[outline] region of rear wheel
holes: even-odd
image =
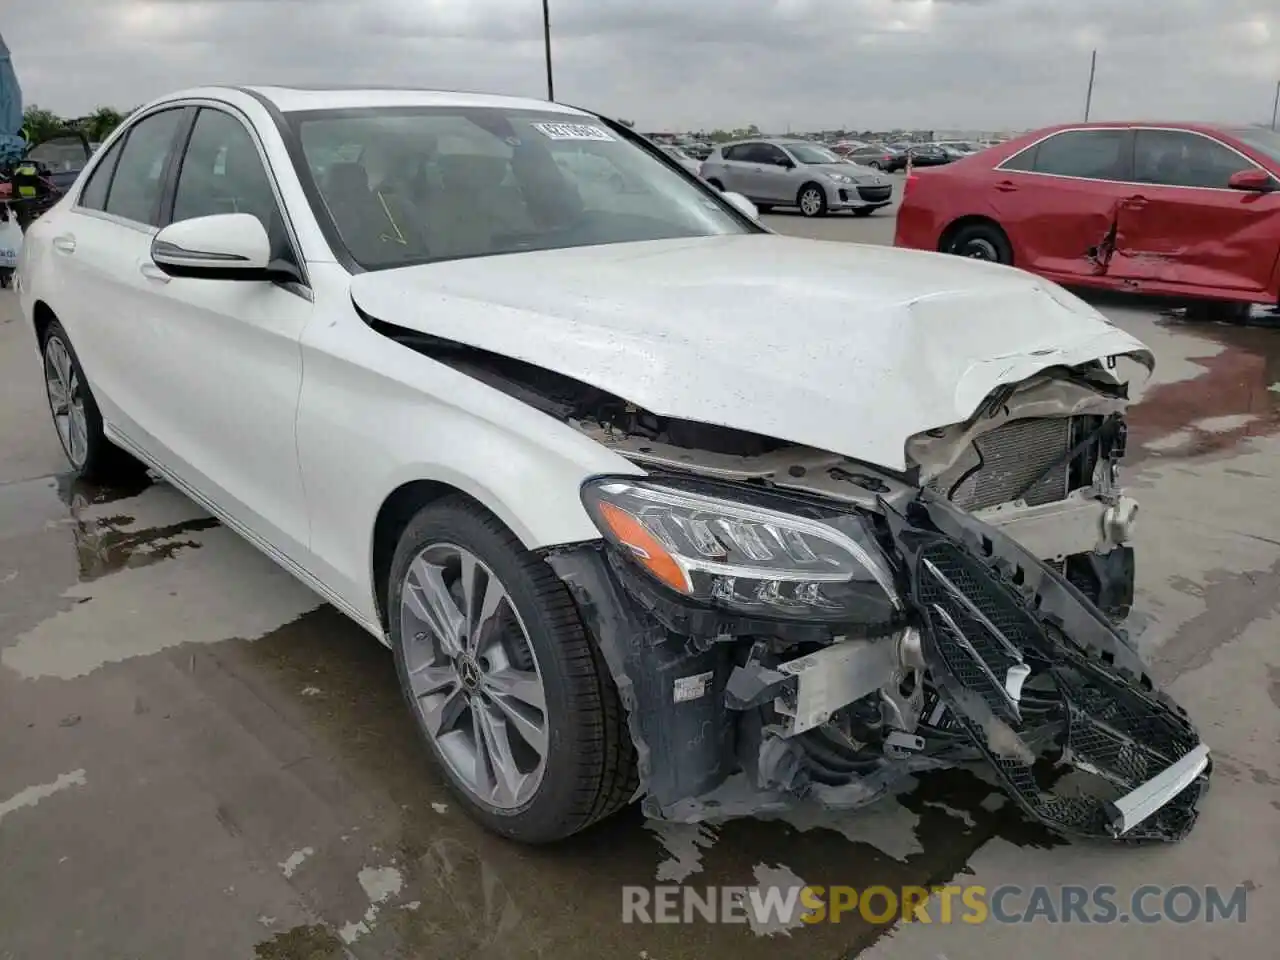
[[[961,228],[952,236],[944,251],[954,255],[1008,265],[1013,263],[1013,251],[1007,236],[999,226],[993,223],[974,223]]]
[[[144,472],[141,463],[110,442],[105,435],[102,417],[70,340],[60,323],[55,320],[44,331],[41,344],[47,399],[60,443],[74,471],[81,477],[92,482],[110,485],[129,482]]]
[[[388,595],[392,644],[401,685],[426,742],[455,794],[474,818],[497,833],[529,844],[566,838],[628,803],[637,786],[634,750],[615,689],[602,658],[585,631],[572,598],[544,560],[526,550],[505,526],[471,501],[458,497],[438,501],[421,510],[403,533],[392,563]]]
[[[883,168],[881,161],[877,160],[872,160],[867,165],[873,169],[882,170]]]
[[[820,185],[811,182],[802,186],[797,195],[797,204],[803,216],[812,218],[824,216],[827,212],[827,201],[824,190]]]

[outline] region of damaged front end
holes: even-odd
[[[669,472],[587,483],[583,501],[606,536],[603,542],[553,549],[546,559],[570,588],[619,688],[638,753],[644,810],[650,817],[689,821],[778,812],[805,798],[841,811],[869,804],[912,773],[984,760],[1025,812],[1064,836],[1127,840],[1179,840],[1191,829],[1210,770],[1208,751],[1181,709],[1157,690],[1125,636],[1064,574],[991,525],[962,511],[937,491],[886,484],[863,506],[797,492]]]

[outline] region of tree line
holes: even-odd
[[[122,111],[109,107],[99,107],[86,116],[71,118],[62,117],[51,111],[33,104],[24,110],[24,125],[29,141],[38,142],[65,132],[70,129],[79,132],[91,143],[102,142],[133,110]]]

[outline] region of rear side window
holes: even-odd
[[[739,144],[724,149],[722,152],[725,159],[735,161],[747,161],[751,145],[749,144]]]
[[[1035,165],[1039,147],[1038,144],[1027,148],[1000,164],[1000,169],[1017,172],[1033,172],[1037,169]]]
[[[130,128],[118,162],[106,203],[106,212],[124,219],[153,226],[158,224],[160,200],[165,172],[175,144],[176,134],[185,114],[185,109],[177,108],[150,115]]]
[[[1035,158],[1035,172],[1075,178],[1125,180],[1124,146],[1127,140],[1127,131],[1123,129],[1097,129],[1061,132],[1045,140],[1038,145]]]
[[[86,209],[101,211],[105,210],[111,178],[126,139],[122,137],[115,142],[107,153],[95,167],[80,195],[79,206]]]

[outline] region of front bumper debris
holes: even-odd
[[[687,604],[660,591],[629,562],[598,543],[552,550],[546,559],[570,588],[618,687],[637,749],[643,809],[647,816],[688,822],[781,812],[803,799],[840,811],[860,807],[884,795],[911,773],[984,761],[1024,812],[1062,835],[1085,838],[1177,841],[1191,830],[1212,769],[1206,749],[1183,710],[1158,690],[1125,635],[1060,572],[1046,565],[1005,534],[926,492],[900,510],[884,504],[886,554],[893,554],[910,614],[899,623],[878,625],[866,635],[806,623],[754,620]]]
[[[890,514],[895,539],[909,567],[913,602],[924,621],[923,648],[930,679],[951,718],[991,765],[1007,792],[1031,815],[1060,833],[1082,837],[1174,840],[1186,835],[1196,820],[1196,802],[1208,783],[1209,755],[1182,709],[1157,690],[1128,644],[1065,580],[1043,566],[1032,595],[1040,598],[1039,616],[1013,583],[1026,582],[1025,567],[984,563],[939,529],[934,517],[955,523],[962,518],[936,504],[918,506],[912,519]]]

